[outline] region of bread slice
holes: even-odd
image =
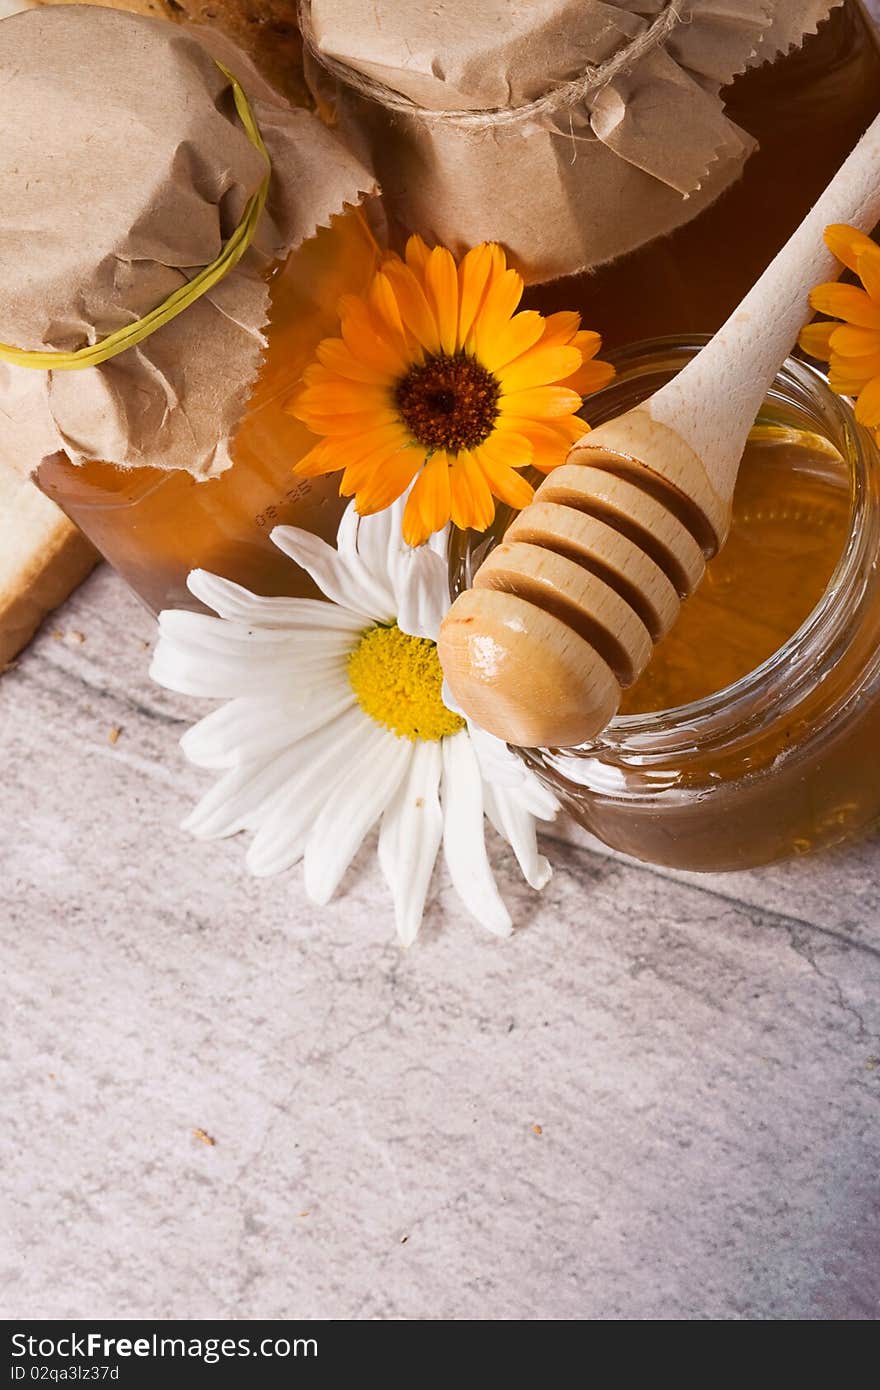
[[[30,482],[24,479],[7,464],[0,462],[0,672],[6,667],[30,639],[45,616],[62,602],[92,569],[99,558],[95,550],[63,513]]]

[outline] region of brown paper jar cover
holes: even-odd
[[[372,174],[310,112],[289,108],[241,51],[221,35],[102,8],[66,6],[18,13],[0,23],[0,159],[0,340],[24,349],[72,350],[99,340],[158,304],[217,255],[264,176],[265,161],[249,141],[234,110],[232,88],[214,58],[233,72],[247,93],[272,162],[269,200],[247,254],[219,284],[145,341],[96,368],[49,373],[0,362],[0,452],[30,472],[54,455],[78,464],[97,459],[126,467],[182,469],[204,479],[230,467],[229,445],[260,367],[269,300],[268,269],[374,186]]]
[[[39,169],[50,184],[33,202],[50,254],[44,264],[11,223],[0,231],[0,293],[17,317],[17,337],[0,313],[0,340],[75,348],[133,316],[131,305],[150,307],[218,249],[262,171],[253,159],[212,56],[217,55],[245,86],[273,156],[272,186],[258,241],[227,280],[142,344],[100,368],[64,373],[0,366],[0,449],[73,519],[153,611],[170,606],[197,606],[185,583],[190,569],[202,566],[263,592],[306,592],[309,586],[268,539],[276,521],[299,525],[330,539],[342,509],[333,480],[294,480],[291,467],[314,441],[283,407],[321,338],[336,330],[339,295],[364,290],[381,253],[359,202],[373,177],[312,115],[290,111],[228,41],[127,14],[74,7],[35,15],[0,23],[0,66],[16,86],[14,54],[28,43],[46,41],[38,61],[30,54],[27,70],[32,95],[43,89],[38,74],[66,70],[65,53],[82,58],[81,69],[53,96],[52,160],[36,148]],[[32,167],[20,161],[22,116],[33,119],[33,101],[24,100],[17,124],[0,144],[0,168],[11,183],[32,177]],[[86,159],[82,121],[72,121],[80,97],[102,126],[91,165]],[[89,103],[88,83],[112,68],[111,104]],[[150,192],[134,186],[132,163],[153,180]],[[89,288],[66,287],[62,264]],[[86,184],[65,177],[69,162]],[[176,131],[169,93],[178,95]],[[121,216],[117,183],[128,200]],[[115,240],[105,221],[112,212]]]
[[[301,0],[301,24],[312,59],[306,70],[320,101],[334,103],[341,128],[372,156],[392,219],[456,250],[481,239],[499,239],[532,283],[577,273],[616,258],[694,218],[737,178],[754,141],[725,115],[720,92],[739,72],[787,52],[811,34],[840,0],[626,0],[626,4],[598,0],[482,0],[445,0],[419,7],[398,0]]]

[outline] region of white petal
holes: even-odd
[[[183,823],[183,828],[200,838],[219,838],[247,829],[258,829],[271,814],[277,800],[300,769],[309,766],[320,749],[343,741],[364,715],[357,709],[341,716],[335,721],[285,748],[280,753],[235,767],[218,780]]]
[[[232,769],[217,781],[183,822],[181,828],[201,839],[221,838],[255,826],[259,821],[260,815],[271,798],[294,772],[297,765],[297,754],[288,747],[281,754],[266,761],[250,763]]]
[[[508,795],[517,801],[522,809],[541,821],[552,822],[559,813],[560,806],[556,798],[550,790],[544,786],[538,778],[526,770],[528,774],[524,782],[513,788],[505,789]]]
[[[277,527],[270,533],[273,543],[309,573],[323,593],[333,602],[352,612],[361,614],[373,621],[389,621],[394,615],[389,610],[389,596],[374,582],[361,562],[352,563],[350,557],[341,555],[323,540],[299,528],[289,527]]]
[[[345,677],[346,662],[353,640],[349,634],[338,632],[303,632],[299,641],[296,634],[245,629],[240,625],[205,615],[171,611],[160,614],[160,634],[149,672],[156,682],[186,695],[222,699],[276,693],[294,701],[312,697],[322,684]],[[281,638],[280,642],[267,641],[269,637]]]
[[[531,887],[537,890],[543,889],[552,876],[552,869],[547,859],[538,853],[535,818],[506,789],[492,786],[486,782],[484,786],[484,801],[486,813],[494,827],[512,848],[524,877]]]
[[[403,945],[410,945],[416,938],[423,916],[426,897],[442,834],[443,820],[438,793],[442,767],[442,751],[439,741],[422,741],[415,745],[406,774],[383,815],[378,844],[378,857],[383,874],[393,895],[398,936]]]
[[[313,826],[305,851],[304,877],[306,890],[311,900],[323,904],[329,901],[366,835],[379,818],[398,788],[412,755],[412,744],[373,724],[372,730],[365,731],[365,738],[343,782],[329,798]]]
[[[511,792],[516,792],[523,807],[542,820],[553,820],[558,812],[559,806],[555,796],[541,782],[516,753],[511,750],[503,741],[491,735],[469,720],[468,731],[484,780],[496,787],[506,788]]]
[[[329,682],[322,690],[320,700],[301,710],[292,709],[290,699],[273,697],[242,697],[220,706],[187,731],[181,739],[181,746],[189,761],[200,767],[221,769],[264,758],[300,739],[313,730],[329,723],[355,703],[355,696],[348,681],[343,680],[335,684]]]
[[[348,506],[340,522],[337,534],[337,551],[352,572],[376,587],[381,594],[383,620],[390,621],[395,613],[394,593],[390,580],[386,558],[388,543],[389,520],[388,511],[383,511],[367,517],[359,516],[352,501]]]
[[[397,620],[401,630],[414,636],[429,638],[436,643],[441,622],[450,605],[447,564],[443,558],[426,545],[415,549],[407,548],[395,565],[393,574],[396,596]]]
[[[275,874],[291,866],[302,857],[310,833],[322,809],[342,781],[348,777],[366,736],[374,725],[360,709],[355,709],[313,738],[303,753],[301,764],[268,808],[246,858],[247,868],[256,876]]]
[[[467,732],[463,731],[442,740],[443,774],[441,793],[444,815],[444,854],[454,887],[471,913],[489,930],[498,935],[509,935],[512,928],[510,916],[500,897],[489,863],[485,845],[483,803],[483,785],[478,763]]]
[[[271,664],[283,657],[309,656],[346,653],[352,648],[358,632],[365,627],[362,621],[354,633],[328,628],[312,627],[297,631],[286,628],[263,628],[187,610],[164,610],[159,617],[160,634],[182,644],[188,645],[192,650],[234,655],[237,660],[245,648],[249,649],[246,660],[264,659]]]
[[[364,627],[362,617],[327,601],[307,598],[269,597],[255,595],[242,586],[203,570],[193,570],[187,578],[187,585],[193,595],[222,618],[264,628],[286,628],[294,630],[302,628],[335,629],[355,634]]]

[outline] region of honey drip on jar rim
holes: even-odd
[[[638,714],[677,708],[724,689],[762,665],[795,633],[820,601],[847,542],[852,504],[849,471],[843,458],[825,438],[777,424],[759,424],[752,432],[744,452],[733,503],[733,521],[727,543],[707,567],[705,578],[692,597],[684,603],[677,623],[657,648],[641,679],[624,694],[620,714]]]

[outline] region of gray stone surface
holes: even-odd
[[[151,687],[145,675],[153,624],[110,571],[100,570],[0,683],[0,906],[5,995],[2,1065],[0,1314],[7,1317],[254,1317],[572,1319],[873,1319],[880,1304],[877,1112],[880,1093],[880,857],[875,840],[820,859],[750,874],[701,878],[638,867],[585,842],[549,844],[558,873],[540,898],[521,885],[508,856],[499,862],[522,928],[509,943],[493,941],[465,917],[440,872],[422,939],[408,954],[394,946],[388,902],[370,851],[362,854],[338,902],[323,912],[308,905],[297,874],[257,883],[243,873],[241,843],[195,844],[175,831],[206,777],[183,762],[176,739],[202,706]]]

